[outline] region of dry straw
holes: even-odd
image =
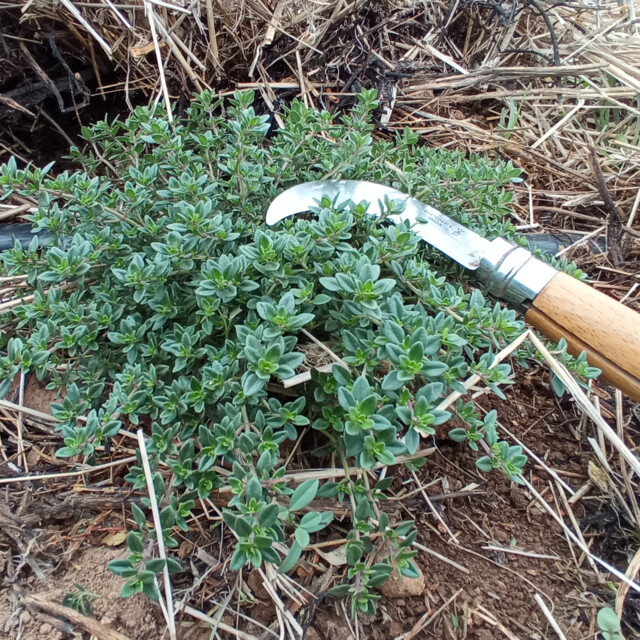
[[[4,41],[13,50],[6,68],[21,72],[22,48],[42,39],[52,26],[62,51],[66,41],[96,74],[100,93],[121,92],[129,104],[133,90],[145,90],[150,98],[174,105],[179,95],[210,87],[224,95],[237,87],[256,89],[269,109],[276,108],[277,99],[297,97],[317,107],[335,109],[350,101],[362,85],[379,88],[385,125],[388,131],[407,126],[424,135],[429,144],[508,156],[527,171],[532,191],[521,191],[522,212],[529,225],[595,230],[609,222],[589,149],[595,145],[598,163],[625,227],[622,257],[632,260],[640,245],[633,226],[640,199],[640,110],[636,101],[640,88],[640,47],[635,0],[623,5],[612,0],[563,4],[532,1],[513,4],[513,10],[464,1],[430,3],[394,0],[377,3],[349,0],[334,2],[285,0],[269,3],[262,0],[65,0],[61,4],[39,0],[0,0],[0,22],[7,18],[20,22]],[[610,292],[634,307],[640,298],[629,282],[617,280]],[[119,80],[107,86],[100,80],[106,70],[116,70]],[[0,105],[1,109],[11,109],[10,95]],[[4,152],[25,150],[4,145]],[[576,257],[579,245],[567,257]]]

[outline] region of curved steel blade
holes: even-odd
[[[278,195],[269,206],[266,217],[266,224],[272,225],[286,217],[307,211],[324,196],[335,199],[340,203],[351,201],[358,204],[364,201],[369,203],[368,214],[380,216],[383,212],[380,206],[386,196],[389,200],[400,200],[406,204],[403,213],[388,216],[395,223],[408,220],[412,228],[424,241],[438,249],[468,269],[476,269],[490,242],[446,216],[436,209],[396,189],[371,182],[352,180],[325,180],[304,183],[291,188]]]

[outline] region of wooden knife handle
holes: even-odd
[[[567,340],[569,353],[575,356],[586,349],[589,364],[601,369],[604,379],[640,403],[640,315],[634,311],[608,296],[564,273],[557,273],[535,298],[525,315],[525,319],[547,337],[556,342],[563,338]]]

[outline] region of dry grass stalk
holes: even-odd
[[[56,473],[42,474],[31,474],[27,476],[21,476],[0,478],[0,485],[24,482],[29,482],[45,480],[55,480],[68,477],[78,477],[122,465],[129,464],[136,461],[136,456],[130,456],[123,459],[97,465],[93,466],[87,466],[82,469],[74,471]]]
[[[446,609],[454,602],[463,591],[463,589],[460,589],[455,593],[432,614],[431,611],[427,611],[418,621],[409,632],[401,634],[395,637],[394,640],[412,640],[417,637],[422,632]]]
[[[562,500],[564,511],[568,516],[570,520],[576,535],[584,547],[588,546],[585,540],[577,520],[569,502],[568,502],[561,486],[557,484],[558,492]],[[549,482],[549,487],[553,496],[556,507],[558,513],[562,513],[563,511],[556,496],[556,492],[551,482]],[[594,561],[588,556],[587,557],[591,566],[595,573],[599,573],[597,567]]]
[[[563,365],[551,355],[544,345],[534,333],[530,331],[528,335],[533,344],[553,371],[561,380],[576,402],[578,406],[596,425],[601,433],[619,453],[629,465],[640,479],[640,462],[618,435],[605,421],[589,400],[582,389]]]
[[[635,522],[636,526],[640,531],[640,510],[632,481],[624,459],[621,455],[619,459],[620,472],[622,477],[627,499],[630,506],[630,520]],[[625,435],[625,424],[623,412],[622,393],[617,389],[615,393],[616,413],[616,430],[620,439],[624,441]],[[627,501],[620,496],[621,503],[627,506]]]
[[[413,542],[412,546],[420,551],[428,554],[466,574],[470,574],[470,570],[456,562],[445,556],[429,548],[418,542]]]
[[[164,596],[164,604],[162,594],[160,598],[161,607],[166,620],[169,633],[171,640],[177,640],[174,608],[169,570],[166,561],[167,556],[164,542],[162,522],[160,516],[160,512],[153,482],[153,476],[146,449],[145,436],[143,430],[139,429],[137,433],[138,443],[150,501],[155,529],[157,534],[156,541],[157,541],[159,557],[165,561],[163,572],[165,593]]]
[[[456,537],[450,529],[442,517],[439,512],[434,506],[426,492],[424,490],[416,473],[412,469],[411,474],[416,484],[420,489],[420,493],[427,504],[432,514],[448,534],[450,538],[453,543],[457,543]]]
[[[9,209],[5,211],[0,211],[0,220],[6,220],[32,210],[31,204],[24,204],[22,205],[9,207]]]
[[[101,46],[110,58],[112,54],[112,48],[104,39],[84,17],[81,13],[70,0],[60,0],[61,3],[91,35]]]
[[[164,67],[156,26],[156,19],[154,10],[149,0],[144,0],[145,12],[148,19],[151,35],[154,46],[157,61],[162,94],[164,98],[168,118],[171,123],[173,121],[173,117],[169,94]]]
[[[282,385],[284,389],[288,389],[301,384],[311,381],[312,375],[310,370],[296,375],[286,380],[282,381]],[[324,373],[331,373],[333,368],[333,364],[325,364],[313,368],[317,371]]]
[[[502,553],[511,553],[511,554],[540,559],[545,559],[557,561],[561,559],[559,556],[545,554],[541,554],[533,552],[524,551],[524,550],[506,547],[489,545],[483,545],[482,549],[494,551]]]
[[[534,599],[539,606],[548,622],[555,632],[560,640],[568,640],[557,622],[553,616],[552,612],[548,608],[543,600],[537,592],[534,596]]]
[[[22,600],[26,605],[46,612],[63,619],[68,619],[72,624],[89,633],[91,637],[100,640],[129,640],[129,637],[112,629],[108,626],[99,622],[91,617],[85,616],[73,609],[54,602],[49,601],[42,597],[36,594],[30,594],[25,596]]]
[[[540,494],[526,478],[523,478],[524,483],[529,491],[534,495],[537,500],[539,505],[552,516],[555,521],[560,525],[565,533],[580,549],[584,553],[590,558],[637,592],[640,593],[640,585],[628,577],[616,568],[592,553],[585,543],[581,541],[573,531],[569,529],[562,519],[548,504]]]
[[[513,341],[498,353],[496,354],[490,368],[495,367],[518,348],[528,337],[530,333],[526,332]],[[464,394],[456,391],[447,396],[437,407],[438,410],[445,410],[460,398]],[[464,386],[467,391],[476,386],[481,380],[481,376],[473,374],[464,382]],[[423,437],[427,435],[420,432]]]
[[[622,616],[624,604],[630,587],[629,582],[625,581],[618,588],[615,603],[615,611],[620,619]],[[626,571],[625,575],[629,581],[634,580],[640,571],[640,547],[636,552]]]
[[[514,634],[499,621],[495,618],[493,614],[484,607],[480,605],[470,612],[498,629],[509,640],[520,640],[520,638]]]
[[[223,622],[219,621],[186,604],[182,610],[189,615],[197,619],[210,624],[213,628],[217,628],[236,637],[240,640],[258,640],[257,637],[226,624]]]
[[[29,473],[29,467],[23,439],[24,421],[24,412],[21,410],[24,405],[24,394],[26,383],[25,374],[21,370],[19,382],[19,396],[18,403],[21,408],[18,412],[17,429],[18,451],[17,452],[18,456],[22,458],[22,463],[26,472]]]
[[[215,22],[212,0],[205,0],[207,24],[209,33],[209,45],[210,53],[213,63],[218,68],[220,64],[219,58],[217,39],[217,32]]]

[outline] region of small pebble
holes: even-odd
[[[379,587],[382,594],[391,599],[403,598],[422,595],[425,589],[425,580],[423,574],[420,572],[419,576],[415,578],[402,577],[397,571],[393,571],[388,580]]]

